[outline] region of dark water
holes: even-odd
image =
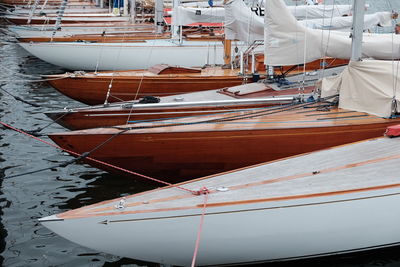
[[[72,243],[56,235],[43,227],[37,222],[38,218],[109,199],[150,189],[150,185],[135,181],[129,178],[111,175],[85,165],[77,164],[29,175],[6,179],[3,177],[52,166],[70,159],[70,157],[49,146],[12,131],[0,128],[0,262],[2,266],[155,266],[154,264],[121,258],[91,250]],[[32,83],[25,81],[36,75],[63,72],[63,70],[30,56],[14,43],[9,43],[14,39],[0,32],[0,87],[17,96],[41,106],[33,107],[17,101],[9,95],[0,90],[0,121],[7,123],[19,128],[30,130],[47,125],[49,121],[42,112],[50,109],[79,105],[73,101],[63,96],[44,83]],[[367,253],[314,260],[262,265],[271,267],[296,266],[360,267],[385,266],[400,266],[400,247]],[[388,7],[400,9],[400,0],[369,2],[375,10]],[[53,124],[44,130],[45,133],[63,131],[62,127]],[[347,4],[348,0],[340,1]]]

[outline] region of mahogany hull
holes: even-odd
[[[133,171],[172,182],[204,176],[290,156],[366,139],[382,136],[387,126],[400,123],[399,119],[385,120],[379,123],[359,124],[340,126],[269,129],[209,131],[193,131],[171,132],[167,130],[162,130],[158,132],[146,132],[140,131],[124,133],[116,137],[90,155],[94,158]],[[79,153],[83,153],[91,150],[108,139],[114,134],[102,134],[100,130],[97,135],[92,130],[91,134],[71,133],[51,134],[50,138],[60,146]],[[90,165],[109,171],[114,170],[87,160]]]
[[[112,84],[108,102],[115,102],[135,100],[149,95],[156,96],[164,96],[181,94],[236,86],[245,83],[253,82],[250,74],[243,76],[238,74],[239,70],[223,69],[219,67],[204,68],[200,73],[186,73],[183,69],[180,73],[150,74],[148,70],[138,70],[115,72],[101,72],[97,74],[92,73],[76,74],[47,75],[48,83],[63,94],[77,101],[90,105],[104,104],[111,82]],[[349,60],[333,59],[327,59],[326,61],[318,60],[308,63],[305,67],[307,71],[313,71],[320,68],[322,62],[330,68],[342,66],[347,64]],[[294,68],[292,65],[291,75],[303,71],[303,67]],[[262,69],[258,69],[261,78],[265,78],[265,73]],[[280,71],[284,72],[288,70],[284,68]]]
[[[196,106],[181,108],[160,108],[136,110],[130,112],[130,109],[122,110],[99,111],[91,109],[75,111],[69,113],[65,111],[55,112],[49,112],[45,114],[59,124],[64,127],[71,130],[77,130],[111,126],[129,124],[137,122],[150,121],[154,121],[162,119],[182,117],[220,113],[223,113],[239,109],[248,109],[261,108],[272,105],[284,104],[277,102],[275,103],[262,103],[258,104],[222,106],[223,105],[206,107],[208,106],[200,107]]]
[[[243,77],[236,75],[221,77],[204,77],[180,78],[175,76],[162,78],[152,77],[128,77],[120,78],[114,77],[108,102],[114,102],[134,100],[147,96],[164,96],[194,92],[235,86],[243,83]],[[51,85],[63,94],[73,99],[86,104],[91,105],[103,104],[106,98],[111,79],[110,77],[106,78],[76,78],[70,77],[68,78],[48,81]]]

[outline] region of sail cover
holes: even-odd
[[[264,19],[256,15],[250,9],[242,0],[233,0],[225,3],[225,38],[231,40],[238,40],[250,43],[256,40],[264,40]],[[332,29],[344,31],[350,31],[352,24],[352,16],[346,17],[334,17],[326,19],[316,19],[299,21],[300,24],[310,28],[319,29]],[[369,15],[366,15],[364,21],[365,29],[371,29],[377,25],[384,26],[390,26],[392,14],[391,12],[380,12]]]
[[[341,16],[346,15],[350,15],[352,10],[352,5],[299,5],[297,6],[289,6],[289,9],[294,16],[299,20],[310,19],[327,18]],[[266,2],[275,2],[273,1],[267,0]]]
[[[245,4],[242,0],[233,0],[225,3],[225,39],[232,40],[238,40],[250,43],[256,40],[264,40],[264,18],[260,17],[250,10]]]
[[[187,25],[195,23],[222,23],[225,18],[225,11],[223,7],[219,7],[199,8],[188,7],[178,6],[178,15],[176,16],[176,20],[172,20],[174,25]]]
[[[322,79],[321,88],[321,96],[325,97],[339,93],[339,107],[346,109],[370,113],[382,117],[390,117],[393,110],[398,113],[400,106],[400,61],[367,60],[361,61],[352,61],[341,74],[335,77],[331,77]]]
[[[348,15],[352,13],[352,5],[297,5],[295,6],[288,6],[289,11],[299,20],[310,19],[328,18],[333,17]],[[261,3],[254,7],[252,7],[252,10],[261,16],[264,16],[266,3],[264,2],[273,2],[276,0],[263,0]]]
[[[352,23],[353,17],[351,16],[347,16],[345,17],[335,17],[324,19],[316,19],[300,21],[299,20],[300,24],[309,28],[329,30],[350,31],[352,27]],[[392,12],[377,12],[377,13],[365,15],[364,20],[364,30],[372,29],[377,26],[387,27],[392,26]]]
[[[265,32],[265,64],[273,66],[295,65],[313,61],[325,57],[330,57],[348,59],[351,57],[351,38],[349,33],[327,30],[329,31],[307,28],[299,23],[289,11],[282,0],[266,1]],[[391,34],[374,34],[364,33],[363,40],[362,56],[365,58],[386,59],[400,58],[400,36]]]

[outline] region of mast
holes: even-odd
[[[230,66],[231,62],[231,48],[232,50],[231,40],[227,39],[225,39],[224,42],[224,63],[226,66]]]
[[[178,15],[178,10],[179,2],[181,1],[177,0],[173,0],[172,17],[171,29],[172,39],[179,39],[179,24],[177,19]]]
[[[128,16],[128,0],[124,0],[123,3],[123,16],[126,16],[124,17]]]
[[[157,34],[161,34],[163,30],[163,0],[156,0],[155,5],[155,22],[156,30]]]
[[[130,20],[132,23],[136,23],[136,0],[130,0]]]
[[[352,51],[351,60],[354,61],[361,61],[362,53],[362,44],[363,34],[364,24],[365,4],[365,0],[354,0],[353,7],[353,21],[352,42]]]

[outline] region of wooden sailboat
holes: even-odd
[[[149,261],[182,266],[190,266],[196,243],[196,234],[201,236],[195,265],[214,266],[222,264],[246,264],[327,256],[400,245],[400,214],[395,211],[400,200],[400,180],[398,174],[400,170],[400,139],[379,138],[298,156],[195,180],[177,185],[107,201],[39,219],[43,225],[66,239],[87,247],[115,255]],[[243,160],[257,152],[249,150],[239,158]],[[204,221],[201,232],[198,227],[203,217]]]
[[[337,68],[321,69],[307,75],[300,74],[289,76],[277,82],[266,80],[255,83],[251,83],[252,77],[243,76],[248,79],[246,84],[232,87],[227,87],[215,90],[209,90],[198,92],[158,97],[160,98],[150,98],[154,103],[145,99],[140,100],[114,103],[90,107],[74,108],[65,108],[61,110],[51,111],[44,113],[58,123],[67,128],[73,130],[128,124],[135,122],[153,120],[158,120],[162,118],[172,118],[199,115],[204,115],[210,113],[224,113],[232,110],[261,108],[266,106],[287,104],[294,103],[307,99],[315,88],[315,82],[322,76],[327,77],[339,74],[343,69],[343,67],[335,67]],[[112,100],[114,90],[107,100]]]
[[[166,96],[235,86],[244,83],[249,83],[266,77],[265,67],[263,63],[263,57],[256,56],[255,62],[256,80],[254,79],[250,61],[246,73],[241,74],[239,68],[228,68],[207,66],[203,68],[189,68],[159,64],[147,70],[133,70],[127,71],[87,73],[78,72],[43,76],[48,82],[52,86],[65,95],[80,102],[90,105],[102,104],[107,97],[107,102],[114,102],[134,100],[147,96]],[[308,72],[318,70],[322,63],[326,65],[326,69],[347,64],[349,60],[331,59],[317,60],[303,66],[290,66],[278,71],[279,74],[288,72],[291,75],[297,72],[306,70]],[[211,100],[215,98],[208,98]]]
[[[159,178],[168,179],[172,181],[199,177],[267,161],[361,140],[380,136],[387,126],[400,123],[400,118],[392,119],[386,119],[360,112],[334,108],[326,111],[323,105],[318,104],[310,105],[305,104],[293,107],[264,108],[224,114],[194,117],[164,121],[142,123],[117,127],[101,128],[52,134],[48,136],[60,146],[81,153],[89,151],[110,139],[110,141],[91,153],[92,157],[127,169]],[[105,166],[87,162],[92,165],[107,170],[111,170]]]

